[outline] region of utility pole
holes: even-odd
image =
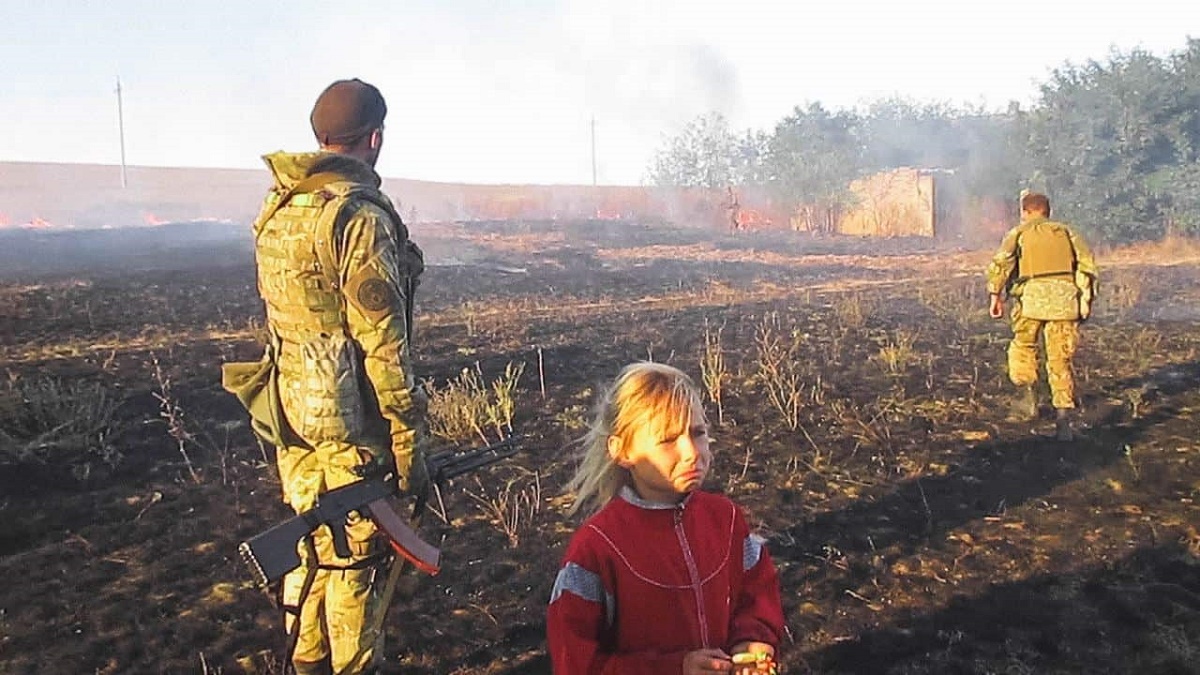
[[[123,124],[123,111],[122,90],[120,80],[118,74],[116,82],[116,90],[118,110],[119,135],[120,143],[121,167],[121,186],[123,189],[127,187],[127,177],[125,148]]]
[[[591,119],[591,152],[592,174],[592,182],[593,186],[597,186],[597,174],[596,151],[596,122],[594,114]]]

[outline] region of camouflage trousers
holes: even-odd
[[[1057,409],[1075,409],[1075,396],[1072,360],[1076,351],[1079,337],[1078,321],[1044,321],[1026,318],[1020,315],[1020,303],[1014,306],[1012,314],[1013,337],[1008,348],[1008,367],[1010,381],[1019,387],[1034,385],[1038,379],[1038,355],[1039,337],[1044,341],[1046,353],[1046,366],[1053,407]]]
[[[362,569],[317,569],[308,594],[299,610],[300,625],[293,661],[298,674],[336,672],[359,673],[373,666],[382,652],[383,631],[367,635],[381,599],[376,567]],[[360,480],[353,469],[370,461],[369,452],[356,446],[340,443],[317,443],[316,449],[289,447],[279,449],[277,459],[285,500],[298,513],[314,507],[320,493]],[[304,582],[309,570],[317,566],[346,567],[369,556],[376,550],[374,523],[354,513],[347,519],[346,530],[352,558],[340,558],[335,553],[329,527],[321,526],[312,535],[316,559],[303,541],[299,548],[301,566],[284,577],[282,591],[284,606],[296,607],[300,602]],[[291,613],[285,615],[285,629],[290,634],[295,618]]]

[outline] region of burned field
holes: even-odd
[[[562,486],[574,468],[570,442],[582,433],[597,387],[628,361],[649,358],[679,366],[706,384],[717,458],[707,488],[731,495],[766,538],[780,572],[791,641],[781,647],[787,673],[1200,672],[1200,258],[1176,247],[1102,254],[1102,299],[1077,358],[1082,434],[1073,444],[1054,443],[1049,416],[1035,424],[1009,421],[1003,361],[1008,325],[987,319],[981,272],[988,252],[953,250],[922,242],[819,239],[760,233],[728,238],[705,232],[594,222],[444,224],[412,228],[432,260],[418,302],[417,369],[435,393],[463,385],[464,369],[486,385],[523,364],[514,394],[514,425],[526,438],[514,459],[447,487],[443,510],[424,513],[422,534],[443,547],[444,569],[437,577],[406,576],[389,616],[386,673],[546,673],[543,612],[559,557],[578,520],[566,518]],[[0,281],[0,558],[0,673],[280,672],[280,618],[237,559],[237,543],[286,517],[269,451],[255,443],[235,400],[219,388],[219,363],[259,357],[262,317],[248,247],[184,251],[174,258],[73,274],[25,275]]]

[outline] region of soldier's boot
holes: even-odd
[[[1064,442],[1070,442],[1074,438],[1071,426],[1071,409],[1056,409],[1056,440]]]
[[[1029,385],[1021,388],[1013,398],[1011,403],[1010,414],[1011,419],[1019,421],[1035,420],[1038,416],[1038,403],[1035,389],[1033,385]]]

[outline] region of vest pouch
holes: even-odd
[[[1080,320],[1080,302],[1079,291],[1073,278],[1040,278],[1029,280],[1024,286],[1020,295],[1021,315],[1031,319],[1045,321]]]
[[[230,362],[221,364],[222,388],[235,395],[249,414],[250,428],[260,439],[278,448],[293,443],[293,435],[290,431],[281,407],[278,384],[279,371],[269,350],[259,362]]]
[[[323,335],[300,345],[298,354],[291,354],[284,364],[289,367],[284,369],[281,390],[284,408],[300,437],[311,443],[327,441],[356,442],[363,436],[364,408],[361,392],[361,360],[355,345],[341,333],[330,335]]]

